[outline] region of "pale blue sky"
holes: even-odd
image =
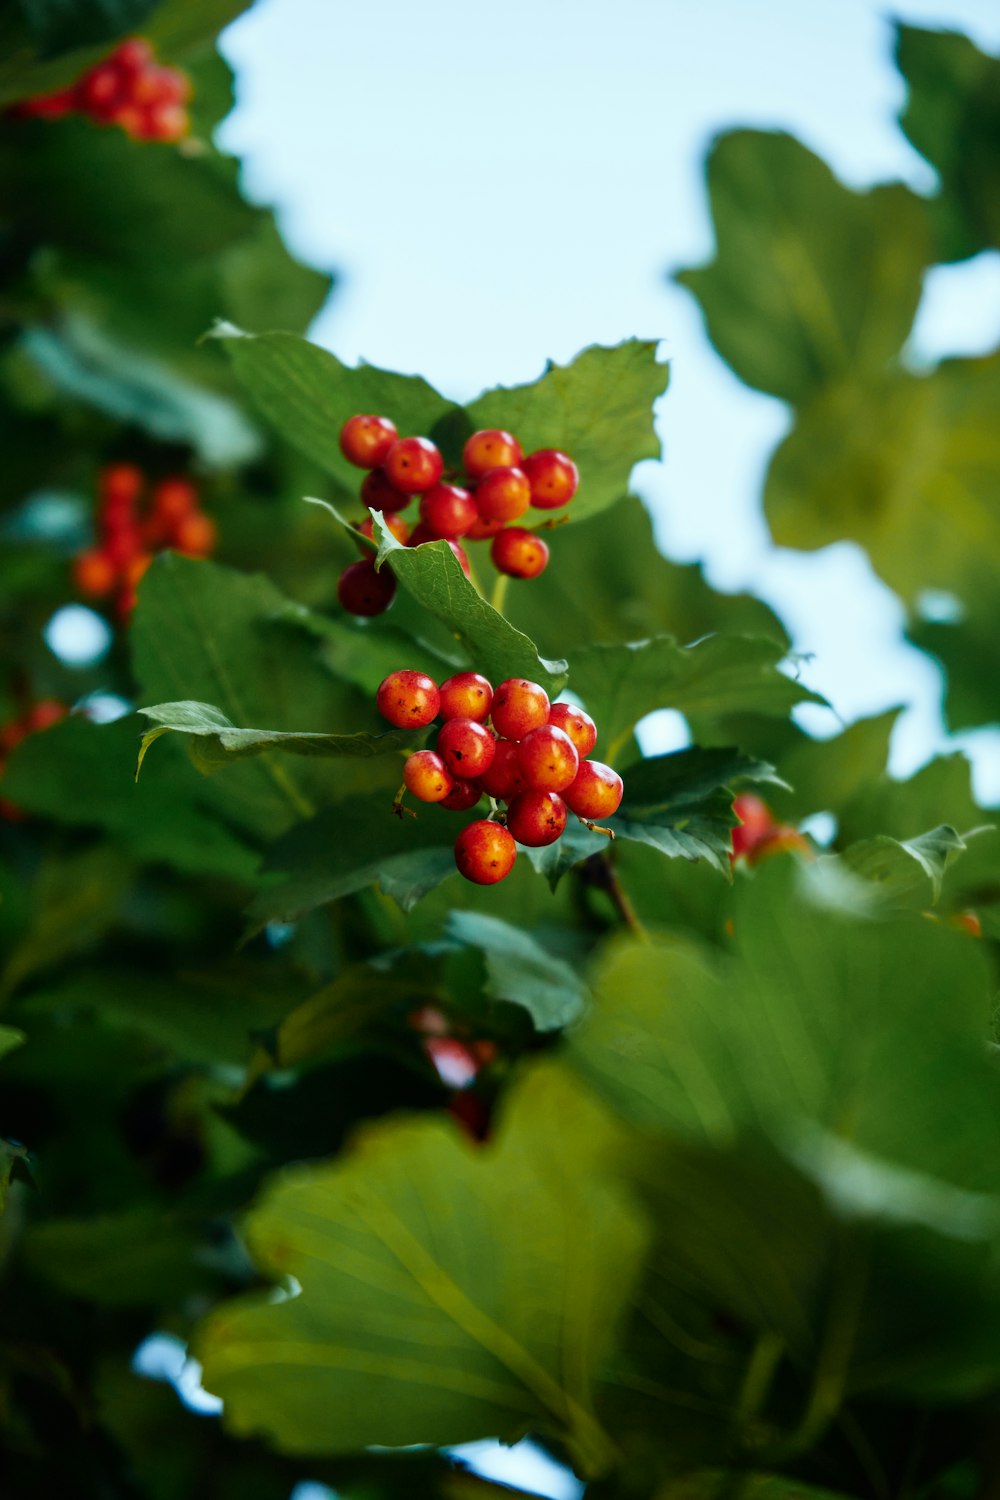
[[[572,0],[509,0],[502,8],[452,0],[365,5],[349,0],[262,0],[224,35],[224,51],[239,72],[239,103],[219,139],[245,158],[245,186],[252,196],[277,205],[284,232],[298,254],[341,273],[341,284],[312,333],[343,357],[422,373],[450,395],[466,398],[484,386],[531,379],[549,356],[563,362],[584,345],[638,335],[661,338],[673,380],[657,419],[667,458],[636,470],[635,486],[650,503],[662,543],[677,560],[703,559],[719,587],[753,587],[781,610],[800,650],[815,653],[808,677],[846,720],[904,700],[912,704],[894,744],[894,766],[907,772],[941,740],[937,670],[900,642],[901,610],[851,545],[803,557],[771,550],[759,508],[760,483],[768,455],[788,423],[783,405],[742,388],[710,349],[694,301],[665,280],[666,270],[706,259],[712,243],[702,177],[704,150],[715,132],[735,124],[788,128],[824,156],[852,186],[898,176],[925,190],[934,179],[894,123],[904,88],[891,63],[892,32],[885,9],[869,0],[699,0]],[[918,324],[917,350],[924,356],[985,349],[1000,340],[1000,256],[933,275]],[[919,24],[956,26],[990,51],[1000,51],[1000,7],[995,0],[900,0],[893,13]],[[1000,734],[970,737],[981,794],[1000,800]]]

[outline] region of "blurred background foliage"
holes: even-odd
[[[886,774],[891,711],[817,741],[790,714],[814,695],[773,611],[659,555],[629,471],[656,450],[651,411],[668,378],[649,343],[591,349],[527,387],[491,391],[464,409],[415,378],[346,365],[302,339],[333,282],[295,261],[211,138],[233,95],[214,37],[244,7],[229,0],[2,0],[0,96],[6,107],[63,86],[137,30],[193,79],[192,132],[179,146],[146,145],[82,119],[0,118],[0,720],[12,723],[52,698],[74,711],[8,750],[0,782],[0,1201],[0,1398],[4,1496],[283,1498],[309,1478],[346,1497],[476,1498],[507,1493],[432,1445],[529,1432],[602,1497],[969,1496],[995,1484],[1000,1302],[995,997],[1000,861],[996,816],[976,805],[963,757],[943,756],[903,783]],[[706,163],[717,254],[680,278],[700,303],[713,344],[740,379],[789,403],[795,424],[772,458],[764,499],[775,540],[805,550],[853,537],[911,610],[910,637],[944,664],[952,728],[1000,721],[994,604],[1000,557],[995,354],[913,372],[902,356],[927,268],[997,247],[1000,65],[962,37],[899,27],[905,131],[939,175],[933,198],[894,184],[857,194],[790,136],[741,129],[717,140]],[[458,888],[450,854],[455,825],[435,808],[406,828],[385,813],[399,777],[394,757],[346,753],[339,737],[376,731],[375,686],[402,662],[443,675],[466,663],[566,680],[596,716],[629,787],[612,858],[584,835],[520,863],[501,888]],[[541,584],[513,584],[500,618],[483,611],[442,548],[407,554],[395,608],[365,622],[336,609],[335,577],[357,548],[313,495],[353,521],[361,511],[334,439],[344,416],[380,408],[456,453],[473,426],[497,423],[578,456],[586,482]],[[193,478],[220,535],[212,562],[162,554],[143,581],[135,617],[75,617],[93,651],[64,650],[76,554],[92,543],[100,472],[116,462]],[[132,786],[144,707],[208,703],[241,729],[308,733],[319,753],[289,756],[269,740],[237,762],[175,715]],[[788,825],[824,834],[751,870],[729,865],[733,794],[752,785]],[[142,1373],[135,1354],[159,1335],[193,1348],[228,1411],[222,1424]],[[642,719],[659,708],[684,714],[692,748],[643,757]]]

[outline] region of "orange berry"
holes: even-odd
[[[457,837],[454,848],[456,865],[462,875],[474,884],[488,885],[499,882],[509,874],[516,860],[517,850],[515,840],[505,827],[488,820],[477,820],[465,827]]]
[[[181,519],[175,528],[173,539],[175,548],[187,556],[203,558],[209,556],[213,551],[217,537],[217,529],[213,519],[201,512],[196,512]]]
[[[73,567],[74,580],[80,593],[87,597],[99,598],[109,594],[115,585],[118,571],[110,557],[103,549],[95,548],[81,554],[74,560]]]
[[[521,444],[511,433],[501,429],[487,429],[474,432],[465,443],[463,454],[463,463],[466,473],[472,478],[480,478],[492,468],[518,466],[523,455]]]

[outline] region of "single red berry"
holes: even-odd
[[[24,716],[23,722],[28,733],[37,733],[47,728],[66,717],[69,711],[67,705],[55,699],[45,699],[38,702],[30,708]]]
[[[442,683],[440,691],[440,713],[443,719],[464,718],[482,722],[489,716],[493,695],[492,686],[483,675],[473,672],[463,672],[454,675]]]
[[[517,842],[529,847],[543,847],[556,841],[563,833],[567,822],[568,812],[564,799],[552,791],[530,788],[517,794],[510,803],[507,814],[507,826]]]
[[[740,823],[731,829],[732,860],[748,854],[759,843],[768,837],[776,825],[771,810],[764,800],[752,793],[743,793],[733,800],[733,812],[740,819]]]
[[[419,508],[422,522],[435,538],[454,539],[464,535],[479,517],[476,503],[469,491],[453,485],[438,482],[421,495]]]
[[[142,38],[129,38],[116,47],[109,60],[126,73],[138,73],[152,64],[154,60],[153,49],[149,42]]]
[[[373,560],[366,558],[348,566],[340,575],[337,586],[338,599],[343,608],[354,615],[370,617],[385,612],[392,604],[396,591],[396,580],[387,566],[376,572]]]
[[[442,807],[451,811],[466,811],[480,801],[482,796],[482,790],[478,782],[456,778],[451,792],[439,803]]]
[[[429,750],[421,750],[410,755],[404,765],[403,778],[406,788],[419,800],[430,803],[441,802],[453,791],[455,780],[439,754]]]
[[[217,538],[217,529],[213,519],[201,512],[195,512],[180,519],[174,527],[172,541],[175,549],[193,558],[204,558],[209,556],[214,549]]]
[[[83,111],[99,121],[113,120],[116,110],[125,99],[123,75],[110,59],[93,68],[80,79],[76,87],[77,106]]]
[[[569,809],[582,818],[593,820],[609,817],[619,808],[623,794],[623,779],[611,768],[601,762],[582,760],[574,782],[561,794]]]
[[[392,485],[383,469],[377,468],[367,474],[361,485],[360,498],[369,509],[389,513],[399,511],[409,505],[411,497],[408,493],[404,493]]]
[[[142,107],[138,121],[130,119],[128,123],[118,120],[129,133],[139,140],[173,143],[181,139],[187,134],[190,122],[187,112],[182,106],[169,103],[154,103]]]
[[[494,758],[488,770],[478,778],[478,784],[485,793],[497,800],[509,800],[526,787],[526,783],[518,761],[516,742],[502,738],[496,741]]]
[[[508,679],[499,685],[495,691],[491,707],[491,716],[493,725],[499,735],[507,739],[518,740],[531,731],[547,723],[550,710],[550,701],[544,689],[527,679]]]
[[[399,728],[417,729],[427,726],[438,714],[440,702],[440,691],[434,680],[423,672],[407,669],[400,669],[388,675],[380,684],[376,694],[376,705],[379,711],[390,723]]]
[[[580,759],[575,746],[567,734],[556,726],[547,723],[523,736],[518,747],[519,764],[529,786],[539,789],[560,792],[573,783],[579,769]]]
[[[453,1092],[448,1105],[448,1111],[465,1133],[475,1142],[484,1142],[489,1136],[491,1117],[491,1104],[474,1090],[466,1089]]]
[[[530,579],[539,576],[548,565],[550,554],[547,544],[536,534],[524,528],[511,526],[502,530],[494,537],[490,551],[491,560],[499,572],[515,578]]]
[[[182,476],[169,476],[159,481],[152,490],[152,507],[154,514],[165,522],[173,523],[196,511],[198,507],[198,490],[191,480]]]
[[[414,547],[422,545],[429,542],[440,540],[431,533],[430,528],[422,522],[418,522],[411,530],[409,540],[409,546]]]
[[[407,545],[410,535],[410,529],[407,521],[397,514],[388,513],[384,517],[385,524],[396,540],[402,545]],[[362,521],[355,524],[360,535],[374,541],[374,523],[372,517],[368,516]],[[367,547],[364,555],[369,555]]]
[[[526,512],[531,502],[531,487],[526,475],[519,467],[505,466],[490,470],[477,482],[475,497],[480,516],[489,522],[499,520],[505,523],[516,519]]]
[[[380,415],[358,414],[349,418],[340,429],[339,440],[340,449],[346,459],[357,467],[373,470],[382,465],[390,449],[398,438],[397,428],[389,418]]]
[[[438,732],[436,749],[453,775],[466,779],[480,777],[490,767],[495,755],[496,740],[490,731],[483,724],[471,719],[454,718],[446,721]]]
[[[98,491],[101,504],[106,507],[126,507],[134,505],[140,497],[145,485],[145,477],[139,468],[130,464],[123,463],[110,465],[103,468],[99,476]]]
[[[581,760],[590,754],[597,742],[597,730],[593,718],[583,710],[568,703],[559,702],[552,705],[548,721],[565,732],[575,745]]]
[[[169,67],[154,65],[143,70],[134,81],[130,103],[145,107],[160,105],[184,105],[190,96],[190,84],[186,75],[179,70]]]
[[[465,534],[465,540],[481,540],[493,537],[503,529],[505,524],[503,520],[487,520],[477,512],[477,519]]]
[[[80,593],[87,597],[97,598],[105,596],[113,589],[117,576],[117,570],[114,564],[103,549],[95,548],[82,553],[74,560],[73,567],[74,580]]]
[[[523,453],[521,445],[511,433],[501,429],[486,429],[473,433],[463,447],[463,465],[470,478],[480,478],[493,468],[516,466],[520,464]]]
[[[437,483],[442,474],[443,462],[440,452],[429,439],[422,437],[409,437],[394,441],[387,454],[383,466],[390,483],[398,490],[407,494],[422,493]]]
[[[562,451],[546,448],[524,458],[522,468],[529,481],[531,496],[531,505],[540,509],[556,509],[572,500],[578,488],[579,474],[576,466]]]
[[[454,846],[455,859],[458,870],[467,879],[474,883],[485,885],[497,883],[509,874],[516,860],[517,850],[514,838],[505,827],[488,820],[478,820],[469,824],[459,833]]]

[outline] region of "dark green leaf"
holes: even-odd
[[[203,1325],[197,1345],[207,1387],[225,1398],[225,1419],[236,1433],[264,1433],[284,1451],[307,1453],[353,1451],[367,1444],[452,1443],[494,1433],[507,1439],[540,1425],[564,1443],[583,1474],[601,1473],[613,1462],[614,1448],[593,1414],[589,1389],[629,1294],[643,1248],[643,1226],[601,1165],[610,1127],[593,1103],[553,1068],[530,1076],[509,1100],[498,1138],[489,1151],[481,1151],[443,1121],[392,1121],[370,1128],[335,1165],[286,1172],[249,1219],[251,1253],[273,1277],[294,1277],[302,1292],[250,1298],[222,1307]],[[526,1293],[510,1301],[510,1285]]]
[[[150,745],[165,732],[176,731],[198,737],[195,759],[201,771],[212,772],[241,759],[275,751],[310,757],[328,758],[347,757],[365,758],[416,749],[426,737],[424,732],[392,731],[380,734],[329,734],[247,729],[234,726],[219,709],[210,704],[182,701],[138,709],[139,713],[152,720],[158,727],[145,733],[141,743],[137,773]]]
[[[36,44],[41,51],[54,54],[93,44],[109,42],[129,32],[142,31],[150,14],[156,7],[158,0],[17,0]]]
[[[966,35],[898,24],[897,63],[909,86],[909,95],[899,121],[912,143],[936,168],[941,189],[930,205],[939,239],[936,258],[956,260],[1000,245],[1000,60],[979,50]]]
[[[717,259],[706,268],[681,272],[676,278],[699,298],[713,344],[741,378],[753,386],[798,405],[845,378],[856,381],[881,372],[905,342],[920,299],[923,275],[931,255],[924,203],[902,185],[879,186],[862,195],[843,186],[822,160],[789,135],[743,130],[724,135],[714,145],[708,162],[708,184],[717,241]]]
[[[580,1017],[586,1002],[586,988],[570,964],[549,954],[532,935],[496,918],[466,911],[453,911],[445,928],[449,937],[461,943],[478,949],[484,954],[487,974],[485,993],[494,999],[508,1001],[527,1009],[537,1030],[546,1031],[564,1027]]]
[[[785,716],[796,703],[825,701],[777,669],[787,652],[782,645],[758,637],[716,635],[683,647],[667,636],[620,645],[581,646],[569,652],[570,687],[583,701],[597,723],[599,735],[597,754],[612,764],[629,740],[634,725],[649,712],[663,707],[708,716],[718,716],[743,710]]]
[[[344,365],[335,355],[301,338],[283,333],[248,334],[229,324],[219,324],[212,335],[221,341],[238,379],[266,419],[292,444],[336,478],[350,494],[358,491],[362,474],[342,456],[338,440],[340,428],[350,415],[360,412],[378,412],[392,418],[402,435],[427,434],[436,421],[452,409],[452,405],[421,378],[395,374],[362,364],[355,368]]]
[[[592,346],[582,351],[567,367],[550,364],[541,379],[519,387],[486,392],[467,409],[472,428],[498,427],[514,432],[527,453],[543,448],[561,449],[578,465],[581,488],[565,512],[572,521],[584,520],[626,495],[632,467],[641,459],[660,457],[660,447],[653,424],[653,403],[667,389],[668,367],[656,362],[657,343],[632,339],[612,347]]]

